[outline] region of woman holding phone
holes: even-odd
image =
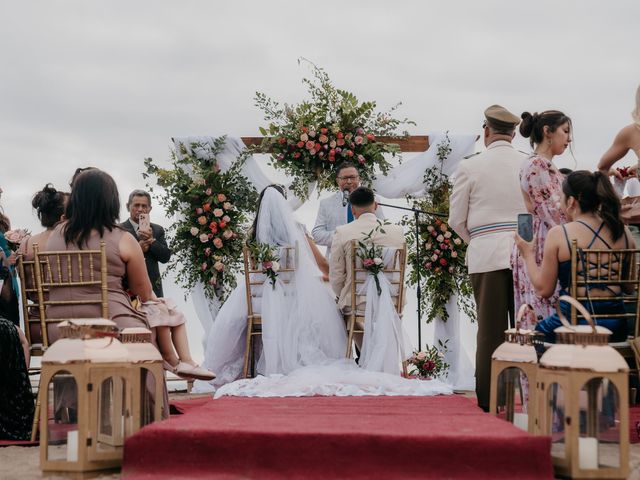
[[[521,188],[527,210],[532,215],[533,245],[536,264],[540,266],[544,246],[547,234],[551,228],[566,221],[561,205],[563,175],[553,163],[553,158],[563,153],[571,142],[571,119],[562,112],[555,110],[549,110],[539,113],[524,112],[521,116],[520,132],[525,138],[529,138],[534,151],[520,171]],[[555,291],[545,298],[536,293],[526,269],[524,259],[515,246],[512,256],[512,268],[514,280],[515,311],[523,304],[529,303],[534,309],[539,320],[552,314],[557,292]],[[533,324],[527,324],[522,326],[529,329]]]
[[[541,265],[537,263],[535,243],[524,240],[520,235],[516,235],[516,245],[526,266],[526,270],[536,294],[544,298],[550,298],[555,294],[558,281],[561,295],[567,295],[571,277],[571,242],[576,239],[578,248],[610,249],[635,248],[635,242],[629,231],[620,218],[620,202],[607,176],[600,172],[592,173],[584,170],[574,172],[568,175],[562,185],[561,207],[570,223],[552,227],[547,234]],[[625,314],[623,301],[603,300],[584,301],[584,306],[593,314],[611,314],[611,318],[598,318],[596,323],[610,329],[613,333],[610,341],[615,342],[627,340],[627,324],[625,316],[616,318],[616,314]],[[592,284],[577,294],[603,298],[621,294],[621,288],[626,293],[632,293],[633,285],[625,285],[630,288]],[[554,342],[555,338],[554,329],[562,325],[556,312],[539,321],[534,329],[545,334],[545,341]],[[602,255],[603,267],[617,270],[623,279],[630,270],[630,265],[625,265],[611,255]],[[579,265],[577,275],[584,278],[598,267],[590,264],[587,272]],[[570,314],[570,305],[561,301],[560,308],[567,318]]]

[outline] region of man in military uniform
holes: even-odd
[[[504,341],[504,332],[514,320],[514,295],[510,257],[514,244],[514,232],[517,227],[517,214],[526,212],[519,179],[519,171],[527,156],[515,149],[511,144],[519,118],[498,104],[485,109],[485,119],[483,126],[486,151],[474,155],[462,161],[455,175],[450,201],[449,225],[468,244],[466,258],[475,298],[478,324],[476,361],[476,392],[478,404],[485,411],[489,410],[491,358],[493,351]]]

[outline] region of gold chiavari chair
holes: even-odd
[[[626,313],[613,315],[604,313],[598,314],[592,313],[591,317],[595,320],[602,318],[625,318],[630,325],[628,340],[622,342],[610,343],[627,361],[630,366],[630,374],[638,375],[638,365],[634,351],[634,341],[638,336],[640,312],[640,271],[638,263],[640,259],[640,249],[582,249],[577,246],[577,240],[572,240],[571,245],[571,281],[569,294],[580,302],[586,305],[589,310],[589,302],[606,301],[619,301],[624,303]],[[620,292],[612,296],[594,295],[590,289],[599,287],[609,287],[614,292]],[[576,308],[571,306],[571,323],[575,325],[582,316]],[[623,288],[632,289],[633,293],[625,294]]]
[[[99,250],[40,251],[37,244],[33,245],[35,258],[34,263],[35,283],[37,291],[37,301],[41,322],[42,342],[45,350],[50,344],[49,328],[68,318],[59,318],[51,319],[47,317],[47,307],[58,306],[98,305],[101,318],[109,319],[108,304],[108,289],[106,243],[101,241]],[[51,300],[51,292],[58,288],[63,289],[93,287],[97,290],[95,296],[81,299],[71,297],[63,300]],[[39,385],[31,441],[35,441],[38,429],[42,385]]]
[[[20,254],[17,259],[16,266],[20,282],[20,305],[23,315],[25,331],[25,335],[29,344],[31,356],[41,356],[48,345],[44,345],[42,333],[45,325],[45,318],[40,313],[37,291],[37,287],[35,281],[35,260],[25,260],[24,255]]]
[[[364,307],[366,303],[366,296],[358,293],[370,274],[367,270],[363,268],[361,259],[357,256],[358,244],[357,240],[352,240],[350,264],[352,282],[351,286],[350,305],[344,316],[347,327],[348,338],[347,343],[346,358],[352,358],[354,335],[364,335],[365,317]],[[383,272],[391,284],[392,299],[397,313],[401,318],[405,300],[405,292],[406,244],[395,250],[393,260],[385,266]],[[407,375],[407,363],[403,361],[402,366],[404,375]]]
[[[252,256],[249,248],[245,245],[243,252],[247,308],[247,324],[243,374],[244,378],[255,375],[256,337],[262,336],[262,323],[261,306],[263,288],[272,288],[261,267]],[[298,244],[291,246],[280,247],[280,268],[278,272],[278,280],[286,284],[290,282],[293,273],[297,267],[298,255]]]

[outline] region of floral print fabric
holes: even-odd
[[[560,173],[552,162],[536,154],[532,154],[527,162],[520,171],[520,179],[521,189],[528,195],[533,211],[533,239],[535,243],[535,256],[537,265],[541,265],[545,239],[548,232],[552,227],[566,222],[565,216],[561,209],[562,187],[564,175]],[[531,305],[535,311],[537,321],[547,317],[555,311],[555,303],[558,297],[559,284],[551,298],[545,299],[536,295],[535,290],[529,278],[523,258],[515,246],[511,258],[514,283],[515,311],[519,309],[522,304],[527,303]],[[524,318],[522,328],[533,328],[535,323],[533,318]]]

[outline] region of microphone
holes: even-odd
[[[342,205],[343,207],[346,206],[349,201],[350,194],[348,189],[344,189],[342,193]]]

